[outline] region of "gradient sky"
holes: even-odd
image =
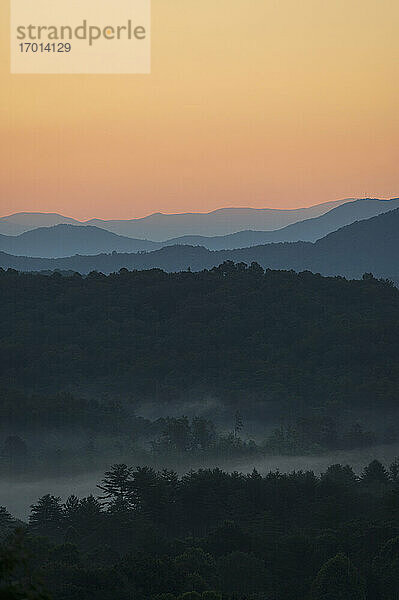
[[[9,75],[8,1],[1,0],[0,11],[1,50],[0,55],[0,215],[23,211],[58,212],[75,217],[130,218],[157,212],[207,211],[224,206],[299,207],[346,197],[399,197],[399,0],[170,0],[153,0],[152,51],[152,75],[67,75]]]

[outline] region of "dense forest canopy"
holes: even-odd
[[[97,494],[77,498],[72,485],[68,497],[60,498],[50,490],[32,506],[28,525],[14,520],[12,505],[0,509],[0,598],[40,600],[276,600],[391,600],[398,596],[399,534],[399,461],[386,466],[374,460],[358,475],[348,465],[334,464],[320,476],[310,471],[241,474],[231,467],[238,456],[251,463],[272,453],[332,452],[369,446],[378,438],[348,418],[348,412],[374,410],[381,418],[396,413],[399,384],[399,290],[390,282],[365,274],[361,280],[349,281],[341,277],[328,278],[307,272],[263,270],[259,265],[228,262],[202,272],[122,271],[107,276],[94,271],[85,278],[78,274],[30,274],[0,270],[0,299],[4,317],[0,324],[0,476],[9,482],[44,474],[50,478],[61,471],[68,475],[113,464],[100,481]],[[201,416],[168,416],[168,408],[213,398],[230,417],[227,429]],[[268,407],[296,418],[254,440],[245,435],[245,420],[251,414],[265,425]],[[159,416],[152,420],[134,413],[137,406],[155,406]],[[218,468],[193,469],[212,464],[230,464],[231,473]],[[183,476],[170,468],[173,463],[192,470]]]
[[[168,274],[160,270],[121,272],[107,276],[94,272],[86,277],[19,273],[15,271],[0,271],[0,299],[4,317],[0,325],[0,384],[3,389],[45,393],[70,390],[94,396],[99,392],[137,400],[172,402],[212,394],[223,402],[270,403],[317,406],[329,404],[360,406],[391,406],[396,404],[399,385],[399,291],[387,281],[378,281],[368,274],[361,280],[348,281],[341,277],[327,278],[307,272],[265,271],[256,264],[249,266],[227,262],[209,271]]]
[[[9,600],[47,598],[40,581],[54,600],[227,600],[395,600],[399,595],[399,462],[395,461],[387,467],[374,460],[358,476],[349,465],[334,464],[319,476],[311,471],[300,471],[284,474],[274,471],[261,476],[255,469],[251,474],[227,473],[219,469],[203,469],[180,476],[172,471],[115,464],[103,476],[96,495],[80,498],[73,494],[64,500],[48,492],[32,505],[29,524],[18,534],[11,534],[17,524],[5,508],[0,509],[0,531],[5,542],[0,551],[0,596]]]

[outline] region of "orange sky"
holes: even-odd
[[[21,211],[53,211],[81,218],[126,218],[161,212],[207,211],[224,206],[285,207],[303,206],[345,197],[399,197],[399,4],[398,0],[190,0],[153,0],[152,51],[152,75],[74,75],[9,75],[8,2],[1,0],[0,11],[0,215]]]

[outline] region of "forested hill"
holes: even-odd
[[[109,273],[116,271],[121,268],[140,269],[160,268],[170,272],[189,269],[198,271],[216,266],[227,260],[250,263],[255,260],[265,268],[280,269],[308,270],[325,275],[342,275],[348,277],[361,277],[364,272],[370,271],[379,276],[386,277],[399,281],[399,209],[369,219],[357,222],[342,228],[313,243],[305,242],[270,244],[234,250],[211,251],[199,246],[172,246],[146,253],[126,254],[102,254],[95,256],[75,256],[57,259],[31,258],[13,256],[0,252],[0,267],[28,271],[53,270],[71,270],[86,274],[94,270]]]
[[[184,400],[209,394],[226,401],[254,401],[300,402],[317,406],[328,403],[382,406],[396,403],[399,384],[399,291],[388,283],[368,277],[359,281],[348,281],[342,278],[327,278],[309,273],[263,271],[257,264],[250,267],[226,263],[210,271],[170,274],[157,270],[142,272],[123,272],[107,276],[94,273],[86,278],[79,276],[65,277],[0,271],[0,301],[4,317],[0,326],[0,386],[31,390],[100,390],[152,401]]]

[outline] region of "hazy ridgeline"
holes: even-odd
[[[180,245],[202,246],[210,250],[223,250],[248,247],[269,243],[307,241],[315,241],[345,226],[399,208],[399,199],[386,200],[370,199],[362,199],[335,206],[314,207],[302,214],[303,219],[307,213],[313,213],[313,217],[293,223],[280,229],[273,228],[273,212],[279,213],[281,220],[297,211],[237,210],[217,211],[208,215],[160,215],[140,220],[144,230],[138,229],[133,237],[134,221],[108,223],[98,220],[94,220],[97,226],[82,223],[57,215],[15,215],[5,219],[0,219],[0,251],[15,256],[49,258],[72,257],[76,255],[94,255],[112,253],[126,253],[149,252],[160,249],[166,246]],[[167,222],[171,220],[177,227],[175,234],[179,232],[178,221],[184,222],[183,236],[166,239],[165,229],[157,234],[155,229],[147,240],[152,229],[145,231],[145,223]],[[210,232],[215,230],[224,231],[223,227],[236,233],[212,236]],[[15,236],[15,227],[26,228],[25,232]],[[112,231],[125,230],[125,235],[118,235]],[[317,209],[326,211],[321,216],[317,216]],[[3,235],[2,231],[12,231],[13,235]],[[210,222],[204,232],[204,224],[206,220]],[[187,235],[188,231],[196,232],[197,235]],[[162,241],[154,241],[160,236]],[[202,231],[205,235],[198,235]]]
[[[399,281],[397,257],[399,253],[399,240],[397,234],[399,226],[399,209],[389,211],[371,218],[359,215],[360,220],[356,222],[354,215],[346,221],[341,219],[341,226],[334,218],[335,210],[345,212],[350,205],[345,204],[320,218],[326,222],[316,225],[314,219],[293,225],[285,229],[286,237],[280,233],[288,243],[267,243],[280,238],[262,232],[241,232],[224,238],[217,243],[217,238],[186,237],[168,241],[162,249],[132,253],[132,247],[138,248],[141,240],[103,240],[112,234],[101,230],[84,232],[81,227],[71,227],[41,231],[35,230],[23,235],[23,241],[12,238],[0,248],[11,248],[4,252],[0,251],[0,267],[34,272],[59,270],[63,272],[74,271],[86,274],[92,271],[98,271],[108,274],[122,269],[162,269],[170,273],[188,270],[199,271],[216,267],[225,261],[242,262],[249,264],[255,261],[265,268],[301,271],[307,270],[327,276],[342,275],[351,278],[360,278],[364,272],[371,271],[377,276]],[[379,203],[387,207],[399,204],[398,199]],[[43,251],[43,256],[64,256],[64,258],[33,258]],[[151,242],[145,242],[143,249],[150,250]],[[360,206],[368,201],[360,200]],[[208,250],[207,246],[218,249]]]

